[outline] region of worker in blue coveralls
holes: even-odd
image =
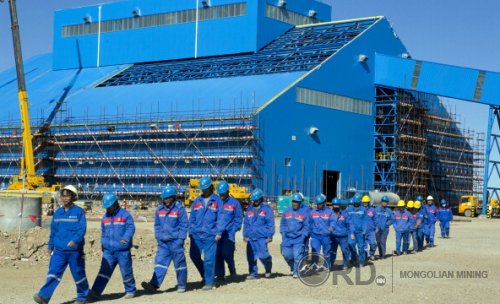
[[[379,259],[386,259],[386,247],[387,239],[390,229],[390,227],[393,223],[393,213],[389,207],[388,209],[389,197],[385,195],[381,199],[381,205],[376,208],[375,213],[375,221],[376,229],[375,233],[376,237],[379,254]]]
[[[275,232],[274,216],[272,208],[263,202],[264,200],[262,190],[257,188],[251,194],[250,199],[252,203],[248,208],[244,218],[243,235],[244,241],[247,242],[246,254],[249,267],[249,274],[245,279],[250,280],[257,279],[258,274],[257,259],[261,261],[265,269],[265,278],[271,278],[272,262],[272,258],[268,249],[268,243],[272,242],[272,239]]]
[[[133,218],[128,211],[120,207],[117,196],[112,193],[106,193],[102,199],[102,208],[107,209],[101,220],[101,244],[103,252],[100,269],[90,292],[90,299],[97,300],[101,295],[109,281],[112,274],[116,266],[119,265],[125,290],[125,299],[134,298],[136,290],[135,281],[133,273],[131,251],[133,238],[135,231],[135,226]]]
[[[155,237],[158,245],[155,260],[155,264],[153,276],[149,282],[142,282],[141,285],[147,293],[154,293],[161,285],[167,273],[168,268],[172,261],[173,261],[176,272],[177,282],[177,292],[182,293],[186,292],[187,282],[187,267],[184,249],[184,243],[188,233],[189,223],[186,211],[180,201],[177,201],[177,189],[173,186],[168,186],[163,189],[160,197],[163,203],[155,210],[155,223],[154,223]]]
[[[450,227],[450,223],[453,219],[453,215],[451,209],[448,205],[446,200],[442,198],[441,202],[441,206],[437,211],[437,219],[439,220],[440,224],[441,238],[449,238]]]
[[[434,247],[435,225],[437,219],[436,217],[437,209],[434,205],[434,201],[433,197],[429,195],[426,200],[427,204],[425,209],[425,213],[424,217],[426,218],[426,243],[430,249],[431,248]]]
[[[310,242],[313,255],[313,262],[318,264],[318,255],[322,251],[325,261],[328,261],[329,265],[325,266],[329,269],[331,268],[330,259],[330,255],[332,239],[331,237],[333,229],[334,214],[331,209],[325,207],[326,195],[320,194],[315,197],[316,208],[310,212],[310,216],[311,224],[310,222],[311,235]]]
[[[361,204],[361,197],[355,196],[353,199],[353,206],[347,209],[349,220],[349,234],[350,232],[349,242],[353,255],[351,258],[356,261],[356,262],[359,267],[364,267],[366,259],[365,244],[365,239],[367,232],[368,227],[367,212],[365,208]]]
[[[401,255],[402,253],[406,255],[409,247],[409,242],[410,220],[411,215],[405,208],[405,200],[400,200],[397,204],[397,210],[394,211],[394,215],[393,226],[396,233],[396,249],[394,252],[395,255]],[[401,247],[401,240],[402,242],[402,250]]]
[[[421,220],[421,223],[419,227],[418,225],[417,232],[417,238],[418,250],[416,251],[422,251],[424,247],[424,241],[426,226],[426,220],[425,216],[426,214],[425,210],[425,206],[422,206],[422,201],[423,197],[421,196],[417,196],[415,201],[414,203],[414,207],[416,210]]]
[[[413,247],[411,253],[415,253],[419,250],[418,239],[418,228],[421,226],[423,217],[418,211],[415,207],[415,202],[413,201],[408,201],[407,206],[407,211],[411,214],[410,221],[409,237],[412,241]]]
[[[46,281],[37,294],[34,294],[33,298],[36,303],[48,303],[61,280],[65,270],[68,265],[76,285],[77,293],[76,304],[85,303],[89,294],[89,287],[85,272],[84,247],[84,238],[86,231],[86,219],[84,210],[74,204],[78,197],[77,189],[71,185],[67,185],[61,189],[60,195],[62,206],[55,211],[50,227],[50,235],[48,245],[48,252],[51,256],[49,264],[49,269]]]
[[[217,242],[221,239],[223,230],[222,212],[223,204],[219,196],[214,193],[214,189],[212,181],[209,177],[203,176],[199,182],[199,188],[203,193],[195,199],[192,206],[189,221],[189,230],[191,243],[190,250],[190,256],[202,278],[202,283],[204,283],[202,290],[210,290],[214,288],[215,265]],[[203,251],[204,260],[200,259]]]
[[[243,218],[242,208],[238,200],[230,196],[229,191],[229,185],[226,181],[222,181],[217,186],[217,191],[223,203],[222,222],[223,231],[217,244],[216,263],[216,277],[220,280],[224,280],[225,274],[225,267],[224,262],[226,262],[228,266],[230,276],[233,280],[237,277],[234,259],[235,245],[235,233],[241,229]]]
[[[366,257],[371,261],[375,260],[375,252],[377,247],[376,234],[376,229],[375,216],[376,214],[375,209],[372,205],[371,198],[367,195],[362,196],[362,202],[363,206],[366,210],[367,230],[365,237],[365,245]]]
[[[330,270],[333,270],[333,266],[335,262],[337,254],[337,250],[340,244],[340,246],[343,258],[343,270],[347,270],[349,265],[350,257],[350,253],[348,241],[349,233],[348,214],[346,210],[347,206],[347,201],[334,198],[333,203],[333,232],[331,236],[332,243],[330,257]]]
[[[299,193],[292,194],[292,207],[285,210],[282,215],[280,225],[280,232],[282,236],[282,240],[281,249],[283,257],[289,266],[293,277],[298,278],[299,269],[298,271],[299,263],[305,253],[304,248],[305,240],[310,234],[310,221],[308,212],[305,208],[301,207],[303,199],[302,195]]]

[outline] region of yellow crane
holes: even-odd
[[[9,6],[11,21],[11,25],[13,42],[18,86],[18,96],[20,109],[22,132],[22,145],[23,149],[20,161],[20,173],[11,177],[8,186],[8,190],[18,190],[22,189],[42,191],[56,191],[60,185],[54,185],[48,188],[43,176],[36,174],[32,144],[32,138],[29,113],[28,106],[29,106],[24,74],[24,69],[21,48],[19,29],[17,15],[16,0],[9,0]]]

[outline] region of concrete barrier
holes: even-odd
[[[0,191],[0,230],[5,231],[17,230],[20,226],[23,231],[37,226],[41,226],[41,217],[42,193],[34,191]]]

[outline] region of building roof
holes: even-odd
[[[37,56],[25,62],[26,77],[32,122],[36,123],[36,118],[54,117],[59,110],[68,111],[67,118],[94,115],[104,115],[175,111],[180,112],[197,111],[210,113],[239,108],[257,108],[264,104],[305,73],[316,67],[354,39],[382,17],[367,18],[333,22],[295,27],[276,39],[256,53],[151,63],[52,71],[52,60],[50,55]],[[1,115],[5,123],[15,124],[18,119],[17,84],[15,80],[15,70],[11,69],[0,73],[0,94],[5,105]]]

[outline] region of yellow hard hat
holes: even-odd
[[[405,201],[403,200],[399,200],[397,204],[397,207],[405,207]]]
[[[369,203],[370,201],[370,197],[366,195],[362,197],[362,203]]]
[[[418,200],[414,202],[414,208],[419,209],[417,208],[421,208],[421,201]]]
[[[407,204],[407,208],[413,208],[414,206],[414,201],[408,201]]]

